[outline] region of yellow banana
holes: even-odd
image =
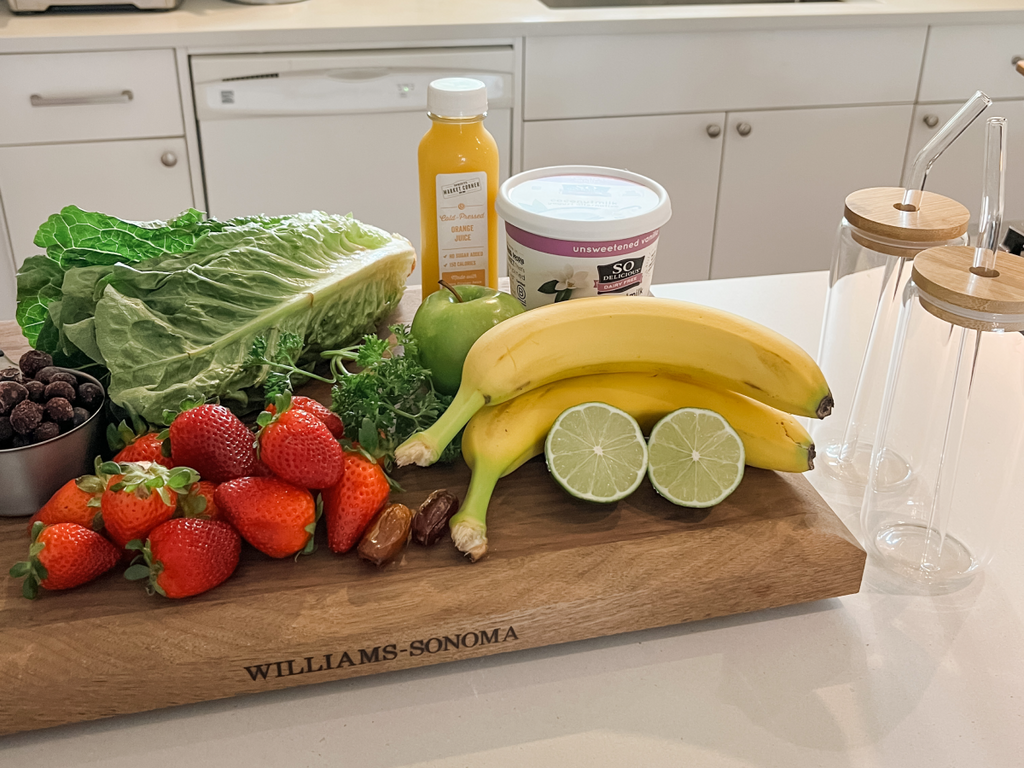
[[[813,468],[814,445],[806,430],[792,416],[736,393],[707,388],[670,374],[627,372],[574,377],[545,385],[496,406],[484,407],[471,418],[462,437],[462,453],[472,471],[470,486],[459,512],[451,521],[452,536],[458,549],[475,561],[486,552],[486,510],[498,478],[506,476],[533,457],[543,453],[545,437],[558,416],[567,408],[586,402],[604,402],[632,414],[646,434],[660,418],[681,407],[705,408],[721,414],[741,436],[749,466],[798,473]]]
[[[770,329],[730,313],[678,300],[622,296],[583,298],[544,306],[505,320],[482,334],[465,359],[461,386],[451,406],[433,426],[412,436],[396,449],[397,464],[432,465],[446,445],[481,407],[498,404],[548,383],[575,376],[601,373],[658,371],[687,376],[697,384],[737,392],[788,413],[824,419],[831,411],[833,397],[815,360],[794,343]]]

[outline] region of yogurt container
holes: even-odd
[[[508,264],[511,292],[527,309],[579,297],[607,295],[649,295],[660,229],[672,216],[667,191],[657,182],[629,171],[593,166],[557,166],[530,170],[512,177],[500,186],[495,210],[505,222]]]

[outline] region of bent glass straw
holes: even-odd
[[[926,182],[927,176],[936,160],[974,121],[993,101],[981,91],[977,91],[917,154],[911,168],[910,177],[905,185],[905,190],[903,200],[899,207],[904,211],[915,211],[919,209],[923,190]]]

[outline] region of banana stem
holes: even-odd
[[[501,477],[503,468],[487,462],[478,462],[473,468],[469,487],[458,512],[449,521],[452,538],[458,550],[468,556],[472,562],[476,562],[487,553],[486,520],[488,505],[499,477]]]
[[[461,387],[453,401],[437,421],[427,429],[416,433],[396,448],[395,457],[398,466],[413,464],[420,466],[428,466],[436,462],[441,453],[476,412],[486,404],[484,395],[477,390],[467,391]]]

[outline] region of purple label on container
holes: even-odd
[[[658,229],[635,237],[619,240],[591,242],[569,241],[546,237],[530,233],[506,222],[506,230],[508,237],[530,249],[553,255],[580,258],[605,258],[626,255],[649,247],[658,237],[659,233]]]

